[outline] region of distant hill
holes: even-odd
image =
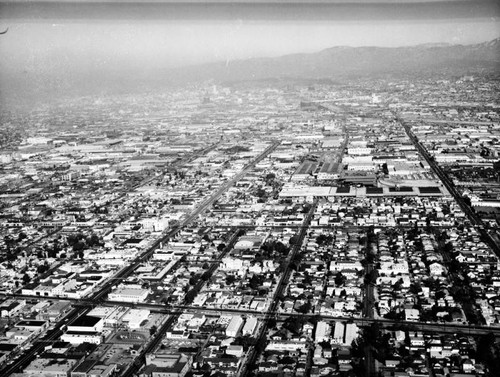
[[[346,75],[397,74],[443,73],[458,74],[481,71],[492,72],[500,72],[500,38],[493,41],[472,45],[427,44],[408,47],[391,48],[373,47],[332,47],[316,53],[304,54],[295,54],[272,58],[258,58],[200,65],[172,70],[168,72],[171,79],[175,81],[194,81],[212,79],[219,81],[259,80],[264,79],[289,77],[298,78],[323,79]]]
[[[161,90],[167,87],[212,80],[216,83],[250,82],[254,85],[260,80],[262,85],[271,81],[285,83],[297,82],[308,84],[314,81],[344,83],[354,77],[373,77],[390,75],[394,77],[407,77],[440,74],[451,76],[480,73],[500,73],[500,38],[485,43],[470,45],[427,44],[410,47],[389,48],[375,47],[332,47],[316,53],[302,54],[295,54],[271,58],[258,58],[189,66],[174,69],[170,68],[147,69],[140,66],[119,66],[101,70],[80,70],[80,72],[68,70],[64,60],[48,60],[46,65],[54,71],[54,67],[61,66],[55,73],[46,72],[43,63],[36,72],[24,72],[16,75],[0,71],[0,108],[5,104],[24,104],[28,106],[35,102],[46,102],[88,95],[140,94],[145,92]]]

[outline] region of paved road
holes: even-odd
[[[160,344],[166,333],[184,311],[181,307],[176,307],[173,311],[169,313],[169,317],[167,319],[152,337],[150,341],[133,363],[120,375],[123,377],[133,377],[140,369],[144,364],[146,359],[146,355],[155,351]],[[236,230],[233,234],[225,248],[219,253],[218,262],[220,262],[224,257],[233,247],[242,232],[240,230]],[[208,273],[208,280],[212,275],[218,266],[218,263],[213,263],[207,271]],[[206,281],[201,279],[193,288],[198,293],[206,282]],[[185,298],[184,300],[184,304],[188,304]]]
[[[182,227],[187,225],[203,212],[228,189],[258,163],[261,161],[281,143],[277,141],[272,144],[244,168],[240,173],[227,182],[207,199],[203,202],[188,216],[177,226],[167,232],[151,244],[140,256],[136,258],[127,266],[119,271],[110,279],[106,282],[97,290],[66,315],[62,320],[55,324],[54,329],[47,332],[46,336],[34,342],[32,345],[16,362],[9,366],[0,369],[0,376],[8,376],[13,373],[24,369],[32,360],[35,354],[41,350],[47,342],[58,338],[62,333],[62,329],[66,324],[87,313],[97,304],[102,303],[115,284],[115,280],[126,279],[143,261],[147,260],[160,245],[178,232]],[[158,332],[158,334],[168,329],[175,317],[171,315],[173,319],[169,318]],[[211,146],[208,149],[215,147]]]
[[[30,348],[25,351],[15,362],[0,369],[0,376],[8,376],[13,373],[20,372],[34,359],[36,354],[40,353],[47,345],[47,344],[56,340],[64,333],[63,328],[65,325],[70,324],[80,317],[88,312],[88,308],[80,308],[76,307],[69,312],[57,323],[53,329],[48,331],[43,337],[33,342]]]
[[[500,326],[471,325],[460,323],[429,323],[401,320],[394,320],[382,318],[358,318],[347,316],[334,316],[312,313],[308,314],[299,314],[303,317],[346,322],[352,322],[361,326],[368,325],[372,323],[378,323],[385,327],[396,326],[401,326],[412,327],[420,331],[439,332],[455,332],[478,333],[485,334],[491,332],[500,337]],[[178,310],[187,311],[194,313],[202,313],[208,316],[220,316],[221,313],[237,315],[250,314],[264,320],[268,315],[280,320],[284,320],[289,317],[300,315],[296,313],[285,313],[270,309],[264,312],[244,308],[240,309],[234,309],[210,307],[200,307],[186,304],[166,306],[162,304],[144,303],[134,303],[118,301],[104,301],[101,305],[108,306],[119,306],[132,307],[142,309],[148,309],[153,312],[165,314],[175,314]],[[76,309],[85,309],[93,303],[84,299],[79,305],[76,300],[69,300],[75,302]],[[15,297],[24,298],[23,295],[9,295],[9,297]],[[65,318],[73,315],[70,312]]]
[[[341,225],[309,225],[307,229],[336,229],[350,231],[354,231],[371,228],[378,229],[385,229],[389,228],[394,229],[415,229],[415,224],[405,225],[399,225],[399,224],[395,226],[387,225],[349,225],[345,226]],[[239,225],[235,227],[242,229],[254,230],[256,228],[263,227],[267,229],[290,229],[295,230],[303,228],[303,225],[298,225],[295,224],[291,225],[267,225],[263,226],[257,225]],[[455,226],[441,225],[436,225],[438,226],[433,226],[434,228],[445,229],[455,229]]]
[[[365,278],[365,290],[364,307],[363,316],[366,318],[373,318],[373,306],[375,302],[374,297],[374,290],[375,288],[373,282],[369,281]],[[367,258],[369,254],[374,257],[379,253],[373,251],[373,248],[377,247],[373,231],[374,228],[369,228],[365,242],[365,255]],[[367,263],[365,267],[365,277],[371,277],[372,274],[375,269],[374,263]]]
[[[279,298],[283,293],[289,280],[291,273],[290,265],[300,250],[308,228],[317,206],[318,202],[317,199],[311,207],[301,226],[297,241],[293,246],[285,262],[285,269],[280,278],[277,287],[273,296],[269,310],[263,315],[263,324],[258,335],[256,337],[256,344],[261,344],[265,342],[270,319],[276,315],[279,302]],[[258,351],[256,347],[252,347],[245,361],[246,362],[241,368],[241,377],[247,377],[250,373],[252,368],[256,363],[258,355]]]
[[[281,142],[275,142],[265,150],[255,159],[250,163],[239,173],[230,180],[224,184],[208,199],[202,202],[188,217],[184,219],[179,227],[180,228],[192,221],[200,214],[205,211],[208,207],[247,173],[251,169],[259,162],[275,149]],[[154,351],[158,346],[169,328],[173,325],[175,321],[184,310],[180,308],[176,308],[169,316],[167,320],[156,333],[148,344],[141,353],[122,375],[124,377],[131,377],[135,375],[144,364],[146,355]],[[219,255],[215,263],[212,264],[207,271],[210,278],[221,261],[233,247],[238,238],[242,232],[241,230],[236,230],[231,237],[228,243]],[[195,292],[199,292],[206,281],[200,280],[193,288]],[[188,304],[185,300],[183,304]]]
[[[420,142],[413,132],[410,125],[398,116],[396,116],[397,121],[403,126],[407,134],[420,153],[425,159],[432,169],[433,171],[456,201],[467,216],[472,225],[474,225],[482,237],[483,240],[488,244],[498,257],[500,257],[500,247],[487,231],[486,231],[482,220],[471,208],[464,200],[464,198],[458,192],[454,184],[430,155],[425,147]]]

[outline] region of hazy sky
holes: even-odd
[[[500,2],[476,0],[462,1],[385,1],[388,5],[375,0],[351,1],[347,4],[334,0],[323,0],[314,5],[304,1],[294,5],[285,4],[248,6],[241,2],[218,0],[209,5],[204,4],[178,5],[170,1],[157,1],[158,5],[146,5],[131,1],[127,4],[84,4],[67,0],[58,4],[39,4],[22,1],[0,2],[0,26],[9,27],[9,32],[0,38],[0,53],[2,66],[11,64],[20,69],[31,69],[38,63],[46,64],[46,59],[77,60],[84,64],[118,64],[136,60],[146,64],[176,65],[201,61],[223,60],[261,56],[273,56],[297,52],[311,52],[338,45],[359,46],[399,46],[439,42],[467,44],[491,40],[500,36]]]
[[[5,81],[15,78],[26,81],[40,75],[49,78],[55,75],[68,77],[124,69],[139,69],[144,70],[214,61],[225,61],[250,57],[273,56],[299,52],[312,52],[337,45],[358,46],[402,46],[426,43],[449,43],[468,44],[486,41],[500,37],[500,1],[493,0],[437,1],[421,1],[369,0],[359,1],[319,0],[315,4],[305,1],[286,2],[278,0],[271,5],[261,1],[250,4],[239,1],[192,1],[182,4],[171,1],[157,1],[148,5],[139,2],[113,3],[65,1],[43,4],[27,1],[0,1],[0,29],[9,28],[8,33],[0,36],[0,80]]]

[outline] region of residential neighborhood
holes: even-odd
[[[0,374],[18,377],[45,376],[63,377],[126,376],[156,377],[213,376],[455,376],[494,376],[500,374],[500,247],[500,142],[498,82],[475,76],[433,82],[425,78],[409,80],[358,80],[347,86],[327,83],[283,85],[270,83],[263,88],[244,85],[207,85],[138,97],[124,94],[119,103],[105,96],[97,103],[90,98],[64,104],[69,112],[41,108],[25,114],[2,114],[2,125],[24,124],[20,134],[2,145],[0,156]],[[473,90],[477,95],[472,101],[462,99]]]

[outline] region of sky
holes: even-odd
[[[68,82],[69,78],[107,72],[111,74],[129,70],[153,71],[160,67],[175,67],[215,61],[229,61],[254,57],[270,57],[293,53],[312,52],[335,46],[376,46],[393,47],[432,43],[471,44],[487,41],[500,37],[500,1],[476,0],[419,1],[415,0],[356,0],[347,2],[342,0],[294,1],[275,0],[273,4],[260,0],[250,2],[222,0],[202,1],[191,0],[181,4],[172,0],[154,0],[147,4],[135,1],[82,2],[69,0],[48,3],[20,0],[0,1],[0,31],[8,28],[8,32],[0,37],[0,82],[27,81],[43,77],[49,86],[62,77]],[[6,88],[0,94],[6,95]]]
[[[491,40],[500,37],[500,2],[479,0],[457,1],[397,1],[357,0],[347,3],[337,0],[319,0],[315,6],[306,1],[294,0],[295,4],[276,1],[277,5],[270,5],[261,0],[255,1],[253,8],[240,1],[214,0],[208,4],[191,0],[185,5],[174,4],[172,0],[153,0],[156,4],[147,5],[131,1],[104,4],[94,0],[92,4],[68,0],[51,4],[20,1],[0,2],[0,29],[9,27],[9,31],[0,40],[1,62],[24,70],[50,59],[75,60],[91,65],[115,64],[139,60],[145,64],[180,65],[211,61],[280,55],[299,52],[312,52],[335,46],[381,46],[392,47],[431,43],[469,44]]]

